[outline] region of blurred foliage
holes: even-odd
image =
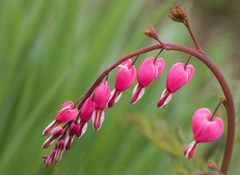
[[[182,154],[183,147],[191,142],[191,116],[198,107],[205,107],[214,108],[221,93],[220,87],[205,66],[195,59],[191,61],[196,66],[196,75],[191,83],[175,94],[171,104],[161,110],[156,109],[155,104],[165,86],[165,79],[166,73],[147,90],[143,99],[133,107],[129,105],[132,88],[126,92],[119,103],[112,109],[106,112],[107,117],[100,132],[95,134],[90,127],[82,139],[74,142],[73,148],[64,155],[62,162],[58,165],[46,169],[43,165],[41,156],[50,150],[41,150],[41,145],[45,138],[41,136],[42,130],[54,117],[60,105],[67,100],[76,100],[91,84],[102,70],[122,56],[134,50],[154,42],[145,37],[142,32],[150,24],[156,26],[163,41],[193,46],[190,38],[183,26],[169,20],[167,16],[169,7],[173,5],[176,1],[146,0],[68,0],[2,0],[0,4],[0,104],[1,108],[0,117],[0,174],[11,175],[45,174],[58,175],[76,174],[81,175],[127,175],[188,174],[195,170],[206,170],[205,158],[220,163],[223,149],[223,140],[209,145],[200,145],[196,158],[191,161],[186,161]],[[236,12],[239,2],[231,0],[193,1],[183,1],[191,16],[192,26],[207,53],[222,70],[232,88],[236,104],[237,116],[239,115],[238,105],[240,105],[239,74],[239,51],[238,47],[239,16]],[[240,160],[238,147],[240,142],[239,131],[237,137],[233,161],[229,174],[236,175],[240,172],[239,164]],[[167,60],[167,70],[175,61],[185,61],[188,56],[175,52],[165,52],[161,55]],[[151,55],[155,55],[157,51],[142,55],[141,59]],[[137,133],[132,123],[136,125],[142,134]],[[225,118],[225,113],[222,109],[218,114]],[[113,84],[115,73],[109,78]]]

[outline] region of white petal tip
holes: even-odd
[[[132,98],[136,95],[137,95],[137,99],[130,103],[133,104],[134,104],[138,102],[143,96],[145,92],[145,88],[141,88],[140,92],[137,92],[139,85],[140,84],[135,85],[132,96]],[[136,94],[137,93],[139,94]]]

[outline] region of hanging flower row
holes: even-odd
[[[153,81],[157,81],[164,71],[165,67],[165,60],[159,56],[163,50],[171,50],[171,48],[175,48],[175,50],[191,53],[202,54],[203,52],[189,25],[186,11],[178,3],[175,8],[172,8],[169,15],[174,21],[181,22],[187,27],[195,44],[196,48],[191,50],[183,46],[163,43],[159,39],[155,28],[151,27],[144,31],[146,35],[158,42],[158,45],[144,48],[134,52],[123,58],[104,71],[86,93],[75,103],[68,101],[62,105],[54,121],[53,121],[47,126],[43,132],[43,135],[48,137],[41,147],[46,148],[55,143],[50,153],[43,157],[45,166],[58,163],[61,159],[65,151],[71,148],[74,138],[81,138],[86,131],[90,120],[92,120],[93,129],[97,132],[101,127],[105,118],[105,109],[114,107],[114,106],[120,99],[123,93],[132,86],[137,79],[137,82],[134,88],[130,101],[131,105],[137,103],[143,96],[147,88]],[[213,113],[207,108],[200,108],[195,111],[192,118],[192,130],[194,138],[193,140],[183,151],[186,158],[189,159],[193,157],[199,143],[210,142],[217,140],[224,134],[224,125],[223,120],[215,115],[220,105],[227,101],[223,98],[222,98]],[[180,62],[173,64],[168,72],[166,79],[166,86],[161,95],[157,103],[157,108],[162,108],[170,102],[174,93],[191,81],[194,75],[194,66],[189,64],[192,54],[190,56],[186,63]],[[149,57],[144,60],[136,70],[135,64],[139,59],[139,55],[158,48],[160,49],[159,53],[154,57]],[[109,87],[108,78],[111,72],[111,71],[118,67],[118,69],[113,90]],[[226,168],[223,168],[224,172],[228,172]],[[217,168],[216,170],[220,172]]]
[[[119,65],[115,83],[115,87],[112,92],[107,79],[109,75],[97,86],[92,96],[88,97],[81,107],[77,107],[71,100],[64,103],[54,121],[49,124],[43,132],[43,135],[50,137],[43,143],[43,148],[48,148],[52,143],[57,142],[54,148],[50,154],[44,157],[44,162],[47,167],[51,164],[59,162],[65,150],[70,150],[74,137],[80,138],[86,132],[89,120],[92,119],[93,127],[95,131],[99,131],[105,118],[105,108],[112,108],[121,97],[122,93],[132,86],[136,77],[138,82],[135,86],[130,103],[133,104],[142,98],[146,88],[154,81],[158,79],[165,69],[165,60],[162,58],[155,57],[150,57],[144,60],[137,71],[134,64],[138,58],[138,56],[133,62],[130,58]],[[193,156],[198,143],[203,142],[209,142],[218,139],[223,133],[224,128],[222,120],[220,118],[212,116],[208,108],[201,108],[196,111],[193,117],[192,128],[194,136],[194,140],[190,145],[185,148],[184,153],[187,158],[191,158]],[[174,93],[189,82],[193,77],[194,73],[194,69],[193,65],[188,64],[189,60],[187,63],[178,62],[171,67],[167,75],[166,87],[157,103],[157,107],[161,108],[170,102],[173,93]]]

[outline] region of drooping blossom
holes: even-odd
[[[50,137],[46,140],[45,141],[42,146],[44,148],[48,148],[55,140],[63,135],[65,130],[64,129],[60,124],[59,126],[54,129],[54,131]]]
[[[48,135],[54,133],[55,131],[61,123],[66,123],[73,120],[77,117],[78,113],[78,109],[77,109],[72,101],[68,101],[64,103],[61,108],[57,115],[55,120],[50,123],[45,129],[43,132],[43,135]]]
[[[101,83],[96,89],[93,96],[93,100],[95,104],[95,111],[94,111],[92,116],[93,124],[95,131],[98,131],[100,128],[103,122],[105,117],[104,110],[107,105],[110,98],[111,91],[109,85],[108,86],[108,81],[105,81]]]
[[[122,92],[128,89],[133,83],[135,79],[136,75],[136,69],[134,65],[131,60],[131,59],[126,60],[126,61],[119,65],[119,69],[117,75],[115,83],[115,89],[111,92],[111,96],[109,101],[108,106],[110,108],[121,98]]]
[[[148,86],[161,75],[165,67],[165,62],[163,58],[158,58],[156,59],[152,57],[149,57],[141,64],[138,70],[137,75],[138,84],[135,86],[131,100],[131,104],[133,104],[135,103],[144,95],[145,89]]]
[[[224,124],[222,120],[218,117],[213,117],[211,111],[207,108],[199,108],[194,114],[192,120],[192,130],[194,138],[194,141],[187,146],[184,150],[184,154],[187,159],[189,159],[193,157],[194,155],[198,144],[204,142],[210,142],[214,141],[218,139],[223,135],[224,131]]]
[[[80,111],[80,120],[79,129],[77,135],[79,139],[86,131],[87,129],[87,123],[91,118],[93,114],[95,107],[95,105],[92,98],[88,98],[84,103]]]
[[[163,92],[160,99],[157,104],[157,106],[161,108],[162,107],[166,105],[171,100],[172,96],[172,94],[189,82],[192,78],[194,74],[194,67],[191,65],[186,65],[183,63],[179,62],[175,64],[174,64],[169,71],[167,77],[166,85],[166,89]]]

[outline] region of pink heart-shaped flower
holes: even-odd
[[[212,114],[210,110],[206,108],[200,108],[194,113],[192,121],[192,129],[195,141],[198,142],[209,142],[214,141],[218,139],[223,135],[224,129],[224,124],[222,120],[218,117],[216,117],[212,118]]]
[[[185,64],[180,62],[177,62],[179,63],[174,64],[169,71],[167,77],[167,88],[168,92],[172,93],[176,91],[189,82],[192,78],[194,74],[194,67],[191,65],[187,65],[185,68]]]

